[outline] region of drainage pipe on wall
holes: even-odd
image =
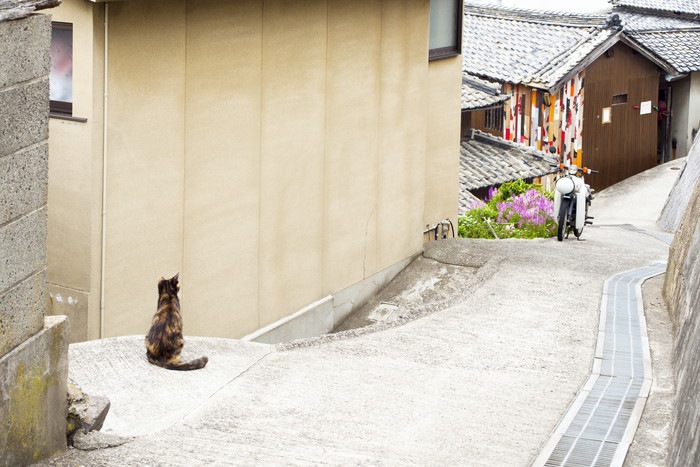
[[[107,194],[107,174],[108,144],[107,140],[108,132],[108,47],[108,2],[104,2],[104,51],[103,55],[104,59],[103,94],[103,134],[102,199],[102,208],[101,219],[102,223],[101,240],[101,261],[100,284],[100,328],[99,337],[101,340],[104,336],[105,293],[106,263],[106,246]]]

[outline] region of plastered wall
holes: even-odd
[[[428,113],[428,126],[425,180],[425,215],[424,224],[432,226],[444,219],[450,219],[457,230],[456,216],[458,209],[459,185],[455,178],[459,171],[459,155],[460,147],[461,115],[455,116],[452,110],[454,106],[455,96],[461,96],[461,57],[430,62]]]
[[[73,119],[49,118],[49,159],[48,212],[47,267],[47,289],[49,297],[49,314],[69,316],[71,324],[71,342],[78,342],[99,334],[101,237],[103,98],[103,45],[104,31],[103,6],[87,1],[64,1],[60,7],[52,9],[52,21],[73,23]]]
[[[697,134],[700,133],[700,72],[694,72],[690,74],[690,94],[689,99],[688,124],[686,136],[686,143],[688,148],[684,154],[677,156],[680,157],[685,156],[692,145]]]
[[[429,64],[427,46],[429,4],[427,0],[397,0],[348,2],[309,0],[301,2],[269,1],[157,0],[108,3],[107,173],[104,337],[145,333],[156,306],[158,277],[181,273],[185,334],[240,337],[292,313],[325,296],[356,283],[421,251],[424,225],[456,215],[459,112],[459,57]],[[91,229],[89,236],[82,230],[69,247],[82,250],[71,260],[77,271],[56,271],[56,281],[91,290],[85,338],[99,338],[99,292],[101,138],[94,132],[82,157],[92,169],[70,175],[88,181],[90,194],[75,193],[88,212],[78,223]],[[92,19],[94,38],[102,35],[100,14],[105,5],[97,4]],[[101,124],[101,107],[94,101],[91,121]],[[61,239],[70,241],[71,227],[61,223]],[[58,139],[72,132],[63,127],[51,135]]]

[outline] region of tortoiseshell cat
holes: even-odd
[[[172,278],[167,280],[161,277],[158,284],[158,291],[159,295],[157,311],[153,318],[151,327],[145,339],[148,361],[153,364],[170,370],[194,370],[204,368],[208,361],[208,357],[204,356],[188,362],[181,362],[180,354],[184,345],[184,340],[182,332],[182,321],[178,296],[179,286],[179,273]]]

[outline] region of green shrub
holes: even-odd
[[[521,180],[505,183],[498,189],[492,189],[486,202],[479,202],[472,205],[470,210],[458,218],[458,233],[460,237],[471,238],[525,238],[543,238],[555,235],[557,226],[553,211],[553,192],[545,192],[540,185],[528,184]]]
[[[498,201],[506,201],[510,199],[515,196],[520,195],[531,189],[535,186],[528,184],[522,180],[514,180],[516,181],[507,182],[501,185],[501,187],[497,190],[500,196]]]

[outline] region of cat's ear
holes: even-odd
[[[161,276],[158,281],[158,291],[160,295],[161,293],[162,295],[165,282],[165,279]]]
[[[173,286],[179,289],[179,273],[177,273],[170,281]]]

